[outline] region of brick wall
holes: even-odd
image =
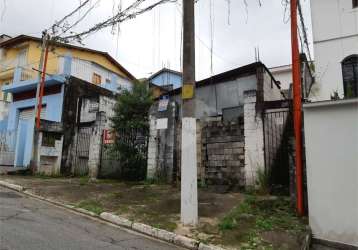
[[[245,185],[244,172],[245,161],[244,148],[244,134],[243,130],[244,128],[242,118],[240,121],[234,122],[213,121],[203,122],[201,124],[202,128],[201,132],[202,148],[202,165],[204,168],[205,182],[209,185],[221,185],[231,187],[239,187]],[[199,173],[203,174],[199,165]]]

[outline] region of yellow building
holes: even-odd
[[[89,139],[93,137],[97,142],[101,140],[101,131],[104,125],[108,126],[115,102],[115,93],[119,93],[121,89],[130,89],[136,79],[122,66],[107,53],[99,51],[57,42],[50,42],[43,92],[40,105],[36,96],[36,92],[38,84],[39,62],[41,54],[41,39],[23,35],[13,38],[0,36],[0,55],[0,86],[2,90],[0,98],[0,135],[6,138],[5,142],[6,147],[2,146],[0,152],[0,165],[12,165],[18,167],[29,167],[33,154],[33,145],[35,118],[35,107],[39,107],[39,121],[37,125],[40,132],[38,145],[41,145],[38,156],[41,163],[38,170],[48,173],[58,173],[63,165],[66,173],[72,164],[76,165],[78,161],[70,163],[71,150],[77,142],[73,139],[78,127],[88,132],[85,146],[89,147]],[[87,147],[86,160],[81,159],[87,172],[89,168],[87,162],[93,163]],[[97,129],[99,133],[91,133]]]
[[[60,75],[66,73],[65,58],[70,56],[71,60],[71,69],[67,69],[71,75],[86,81],[103,86],[112,90],[117,87],[128,87],[130,83],[134,81],[135,77],[131,74],[112,57],[108,53],[82,47],[56,42],[50,42],[47,66],[47,73],[50,75]],[[31,36],[21,35],[16,37],[6,39],[0,43],[0,87],[14,83],[17,84],[18,82],[37,79],[41,49],[41,39]],[[0,95],[0,100],[10,101],[11,97],[3,92]],[[17,80],[16,76],[20,77]],[[17,76],[16,71],[19,73]]]

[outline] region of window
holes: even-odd
[[[25,49],[27,48],[23,49],[20,51],[19,52],[17,55],[17,66],[22,66],[26,65],[27,57],[27,49]]]
[[[352,0],[353,9],[354,8],[358,8],[358,0]]]
[[[343,80],[344,94],[345,98],[358,97],[358,55],[351,55],[343,60],[342,63],[342,70]]]
[[[99,85],[97,84],[101,84],[101,76],[99,74],[93,73],[92,82],[93,83]]]
[[[2,92],[3,94],[3,101],[8,101],[8,95],[9,97],[8,92]],[[9,85],[9,82],[5,82],[5,83],[2,84],[4,85]]]
[[[107,83],[111,83],[111,80],[107,78],[106,78],[105,82]]]
[[[52,132],[43,132],[42,138],[42,142],[41,145],[47,147],[55,147],[56,145],[56,141],[61,140],[61,134]]]

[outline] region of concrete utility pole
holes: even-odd
[[[293,107],[294,123],[295,145],[295,155],[296,177],[297,201],[297,211],[300,216],[302,216],[304,212],[303,203],[303,185],[302,174],[303,170],[302,165],[302,110],[301,87],[301,77],[300,60],[298,39],[297,28],[297,0],[291,0],[290,9],[291,7],[291,32],[292,66],[293,88]]]
[[[181,157],[181,222],[185,225],[197,225],[198,221],[198,206],[197,183],[197,159],[196,136],[195,100],[195,47],[194,0],[183,0],[183,75],[182,98],[182,144],[181,148],[182,152]]]

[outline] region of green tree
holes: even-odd
[[[149,110],[153,102],[153,99],[151,93],[147,88],[147,84],[138,82],[134,84],[131,90],[124,89],[118,97],[117,102],[114,109],[115,114],[112,119],[112,127],[114,131],[118,131],[121,129],[126,129],[135,128],[144,129],[149,128],[148,115]]]
[[[111,151],[119,156],[119,160],[121,171],[120,178],[127,180],[141,180],[145,178],[146,168],[146,150],[142,147],[145,146],[142,142],[138,142],[138,140],[143,140],[149,133],[149,110],[153,102],[153,99],[151,93],[147,88],[147,84],[138,82],[134,84],[132,90],[123,90],[121,94],[118,97],[114,110],[114,117],[111,118],[112,124],[112,130],[115,137],[113,146]]]

